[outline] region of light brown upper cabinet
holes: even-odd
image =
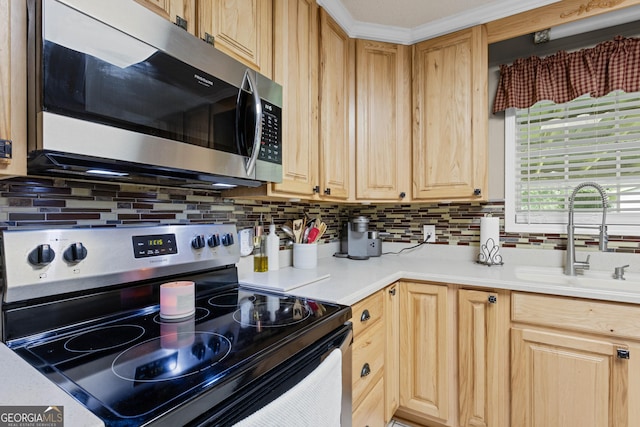
[[[409,46],[365,40],[356,40],[356,190],[355,197],[357,201],[375,200],[400,202],[410,195],[411,151],[411,58]]]
[[[141,4],[167,20],[179,26],[192,34],[196,35],[196,11],[195,0],[134,0]]]
[[[196,4],[197,26],[197,33],[199,37],[211,43],[218,49],[234,57],[267,77],[272,77],[272,47],[273,5],[271,0],[198,0]]]
[[[309,198],[314,195],[314,189],[318,184],[318,7],[314,0],[274,0],[274,78],[283,88],[282,146],[283,172],[283,183],[267,184],[272,186],[270,195],[278,195]]]
[[[354,70],[354,59],[355,41],[350,38],[325,11],[321,9],[320,16],[320,83],[319,90],[320,100],[319,167],[320,182],[319,193],[322,198],[344,200],[350,197],[350,174],[353,170],[352,166],[354,142]]]
[[[482,25],[420,43],[413,47],[413,94],[414,108],[413,131],[413,200],[485,200],[488,196],[488,101],[487,94],[488,64],[488,48],[485,29]]]
[[[0,0],[0,39],[4,41],[0,47],[0,141],[0,177],[3,177],[26,174],[27,135],[26,99],[27,87],[26,79],[27,61],[26,57],[27,25],[27,17],[26,2],[10,0]]]

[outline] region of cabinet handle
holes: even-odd
[[[393,296],[397,295],[396,294],[396,289],[395,287],[391,289],[390,288],[389,293]]]
[[[622,359],[630,359],[630,352],[628,351],[630,350],[618,348],[620,349],[617,349],[617,358]]]
[[[188,26],[188,21],[181,17],[177,15],[176,16],[175,25],[176,25],[184,30],[187,30]]]
[[[369,312],[366,308],[362,313],[360,318],[361,322],[364,322],[370,319],[370,317],[371,317]]]
[[[12,158],[12,141],[10,140],[0,139],[0,159],[4,162],[10,161]]]
[[[497,297],[493,295],[490,295],[488,298],[488,302],[492,304],[498,303],[497,302]]]
[[[313,186],[313,193],[320,193],[320,188],[317,184],[314,188]]]
[[[324,191],[324,194],[327,195],[331,195],[331,190],[330,188],[326,188]]]
[[[207,43],[211,45],[214,45],[214,36],[210,34],[205,32],[205,36],[203,40]]]
[[[368,375],[372,372],[368,363],[365,363],[362,368],[360,376],[363,377],[369,376]]]

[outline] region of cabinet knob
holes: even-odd
[[[360,375],[361,377],[365,377],[369,375],[371,372],[370,365],[367,363],[365,363],[362,368],[361,371]]]
[[[617,350],[617,358],[622,359],[630,359],[630,354],[629,350],[620,348],[618,349]]]
[[[493,295],[490,295],[488,298],[488,302],[492,304],[498,303],[497,302],[497,297]]]
[[[396,289],[395,287],[389,290],[390,295],[395,296],[396,294]]]
[[[326,188],[324,191],[324,194],[327,195],[331,195],[331,190],[330,188]]]
[[[317,184],[314,188],[313,186],[313,193],[320,193],[320,188]]]
[[[399,195],[400,198],[402,199],[406,197],[406,193],[405,192],[401,192]]]
[[[370,317],[371,317],[369,312],[366,308],[362,313],[360,318],[361,322],[364,322],[370,319]]]
[[[480,188],[476,188],[475,190],[474,188],[473,195],[476,196],[481,196],[481,190]]]

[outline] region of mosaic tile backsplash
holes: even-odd
[[[47,178],[14,178],[0,181],[0,228],[19,227],[112,227],[135,224],[144,225],[205,223],[233,223],[240,229],[254,226],[262,218],[266,226],[272,217],[277,226],[306,214],[310,217],[320,216],[329,227],[322,240],[326,242],[337,241],[339,226],[351,216],[364,215],[370,219],[369,229],[389,233],[383,237],[385,241],[416,243],[422,239],[422,224],[436,225],[437,244],[479,246],[480,218],[489,213],[504,219],[504,206],[503,202],[475,203],[373,205],[341,205],[326,203],[298,203],[269,201],[225,199],[221,192],[186,189],[153,187]],[[502,247],[532,248],[565,250],[567,238],[559,234],[506,234],[502,225],[501,242]],[[617,252],[640,253],[640,238],[631,236],[610,236],[609,249]],[[577,236],[576,247],[597,249],[597,239],[585,236]],[[286,243],[286,236],[279,230],[282,248]]]

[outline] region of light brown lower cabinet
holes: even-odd
[[[384,370],[385,348],[384,299],[384,293],[383,289],[352,306],[352,317],[354,338],[352,348],[352,425],[361,427],[377,425],[384,425]]]
[[[433,427],[640,427],[640,306],[636,305],[520,292],[468,289],[452,284],[401,281],[354,305],[353,426],[385,426],[393,415],[417,425]]]
[[[458,294],[458,323],[457,327],[458,341],[458,394],[459,419],[458,424],[462,427],[509,427],[509,337],[510,315],[510,296],[508,291],[491,291],[459,289]]]
[[[514,293],[512,298],[513,324],[511,335],[512,342],[511,373],[512,394],[511,405],[511,425],[521,427],[631,427],[640,425],[640,342],[640,307],[635,305],[520,293]]]

